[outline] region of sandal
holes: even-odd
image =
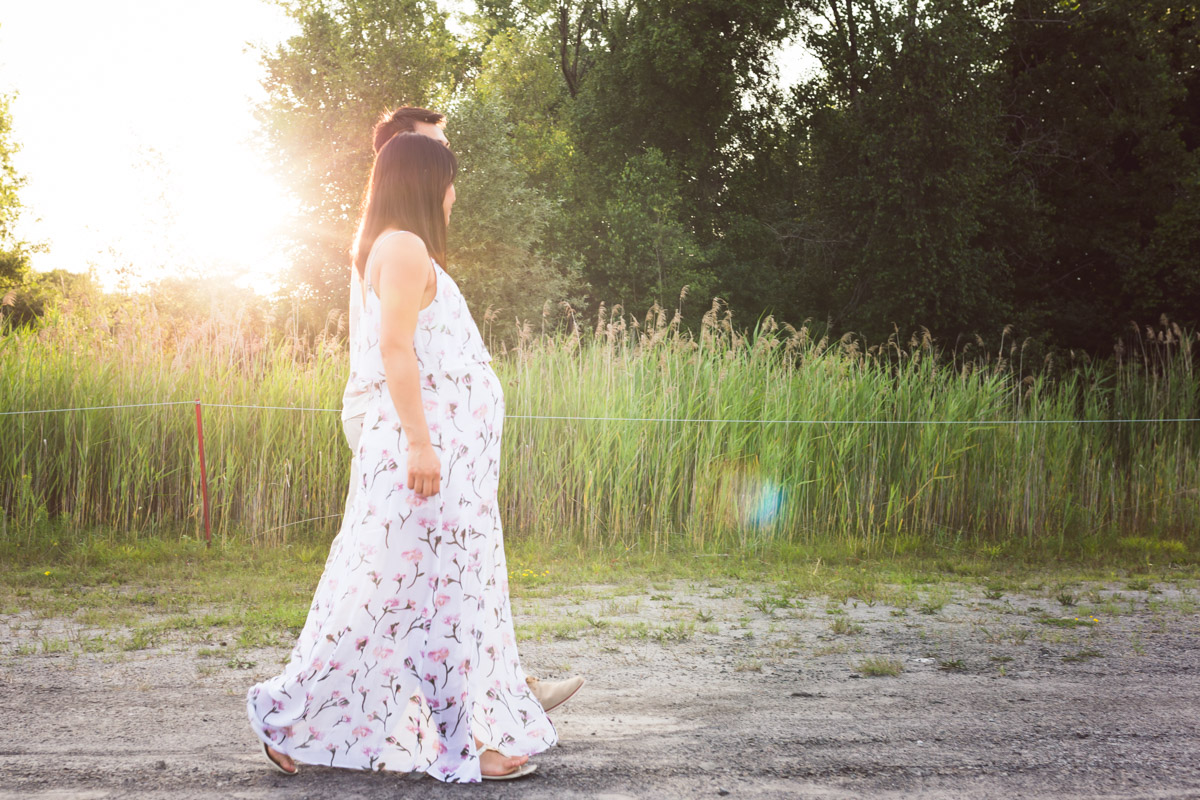
[[[488,775],[481,773],[482,780],[510,780],[526,776],[534,772],[538,766],[535,764],[528,761],[523,764],[506,773],[499,775]],[[488,750],[504,755],[493,748],[487,748],[484,752]]]
[[[298,764],[296,765],[294,770],[290,771],[282,767],[281,764],[271,757],[268,747],[267,742],[262,742],[262,750],[265,757],[276,770],[288,776],[293,776],[297,774],[299,770]]]

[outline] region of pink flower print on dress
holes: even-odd
[[[371,729],[365,726],[360,726],[355,728],[352,732],[354,736],[361,738],[371,735]]]
[[[369,641],[369,636],[363,636],[356,639],[356,650],[363,651]]]
[[[394,652],[392,648],[388,648],[381,645],[374,648],[373,653],[375,657],[381,660],[385,660],[391,656]]]
[[[445,606],[451,599],[449,595],[443,594],[438,594],[435,599],[435,605],[437,608],[441,608]]]
[[[449,648],[441,648],[429,652],[428,656],[432,661],[443,664],[449,655]]]
[[[417,563],[421,561],[423,557],[423,552],[419,549],[412,549],[403,552],[401,554],[404,559],[412,563]],[[396,580],[400,580],[401,576],[398,572]]]

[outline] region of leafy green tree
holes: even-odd
[[[300,202],[290,248],[294,269],[292,280],[297,296],[303,300],[312,324],[321,328],[328,309],[344,307],[348,290],[349,248],[373,158],[371,131],[381,111],[404,104],[435,106],[451,94],[462,78],[464,54],[446,28],[447,15],[431,0],[296,0],[285,6],[301,31],[264,57],[266,99],[258,110],[267,152],[274,168]]]
[[[640,312],[655,302],[667,307],[672,307],[685,285],[702,297],[708,296],[716,283],[710,276],[696,269],[702,265],[702,256],[696,238],[681,220],[682,201],[677,191],[677,176],[660,151],[650,148],[628,160],[609,196],[603,201],[602,224],[605,230],[600,262],[609,272],[604,276],[610,301],[621,303],[631,311]]]
[[[508,110],[500,99],[477,93],[462,95],[450,108],[446,133],[461,161],[448,245],[450,268],[478,319],[499,321],[499,329],[490,331],[492,339],[512,340],[515,320],[540,320],[548,300],[580,303],[578,262],[546,250],[545,232],[561,212],[557,203],[543,195],[530,181],[516,152]],[[549,311],[557,318],[561,309],[553,301]]]
[[[1028,222],[1041,230],[1046,245],[1032,257],[1017,263],[1016,298],[1036,326],[1052,331],[1054,340],[1064,345],[1102,351],[1133,321],[1153,324],[1163,312],[1194,325],[1200,321],[1200,218],[1197,211],[1200,188],[1200,4],[1134,0],[1114,0],[1101,4],[1066,3],[1055,0],[1017,0],[1006,21],[1008,45],[1002,61],[1008,76],[1009,143],[1036,190],[1039,206]]]
[[[623,301],[634,310],[653,301],[673,303],[683,282],[695,293],[733,289],[736,282],[723,280],[723,274],[741,259],[724,247],[730,171],[754,136],[761,115],[750,107],[767,95],[773,76],[771,61],[775,48],[795,29],[796,1],[728,2],[705,0],[683,4],[654,0],[547,2],[543,0],[480,3],[483,26],[492,42],[516,25],[524,54],[534,49],[541,81],[552,63],[559,76],[551,127],[560,143],[552,171],[534,173],[547,193],[563,197],[565,226],[552,229],[550,237],[562,251],[581,254],[593,301]]]
[[[12,159],[13,154],[19,149],[12,136],[11,95],[0,95],[0,288],[8,287],[9,291],[22,281],[29,269],[31,248],[28,243],[18,239],[15,229],[17,221],[23,209],[19,193],[26,179],[18,173]]]
[[[1004,223],[1014,221],[1023,201],[1018,177],[1011,172],[1004,147],[1003,104],[994,64],[999,48],[996,33],[999,4],[946,0],[901,4],[831,0],[817,4],[804,38],[822,63],[823,72],[796,89],[797,121],[806,139],[811,178],[804,182],[803,213],[822,246],[804,269],[830,290],[826,312],[840,329],[855,329],[878,341],[897,325],[905,334],[920,324],[945,337],[997,328],[1009,315],[1010,277],[1005,253],[1015,239]]]

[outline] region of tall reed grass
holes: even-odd
[[[1200,422],[1111,423],[1100,420],[1200,418],[1200,381],[1195,373],[1197,335],[1170,325],[1140,333],[1111,362],[1080,362],[1064,370],[1016,368],[1025,350],[1010,340],[995,354],[947,354],[925,336],[866,348],[851,337],[830,341],[767,319],[743,333],[715,301],[696,336],[658,307],[641,320],[615,309],[570,332],[521,330],[515,347],[493,350],[507,399],[501,496],[506,534],[541,540],[700,553],[828,543],[874,555],[963,544],[997,554],[1022,550],[1084,553],[1122,541],[1170,541],[1175,553],[1200,545]],[[337,408],[346,371],[345,348],[332,338],[310,344],[270,323],[216,310],[201,323],[185,327],[137,303],[113,315],[75,306],[35,329],[0,332],[0,411],[193,400],[211,404]],[[17,542],[47,517],[139,535],[196,535],[201,526],[193,407],[175,406],[0,417],[0,531]],[[333,535],[343,503],[349,460],[337,413],[206,407],[204,419],[214,535],[270,544]]]

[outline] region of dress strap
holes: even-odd
[[[364,280],[366,287],[371,290],[372,286],[370,278],[371,274],[371,265],[380,244],[384,240],[394,235],[407,232],[402,230],[396,230],[376,237],[374,241],[366,263],[364,266]]]

